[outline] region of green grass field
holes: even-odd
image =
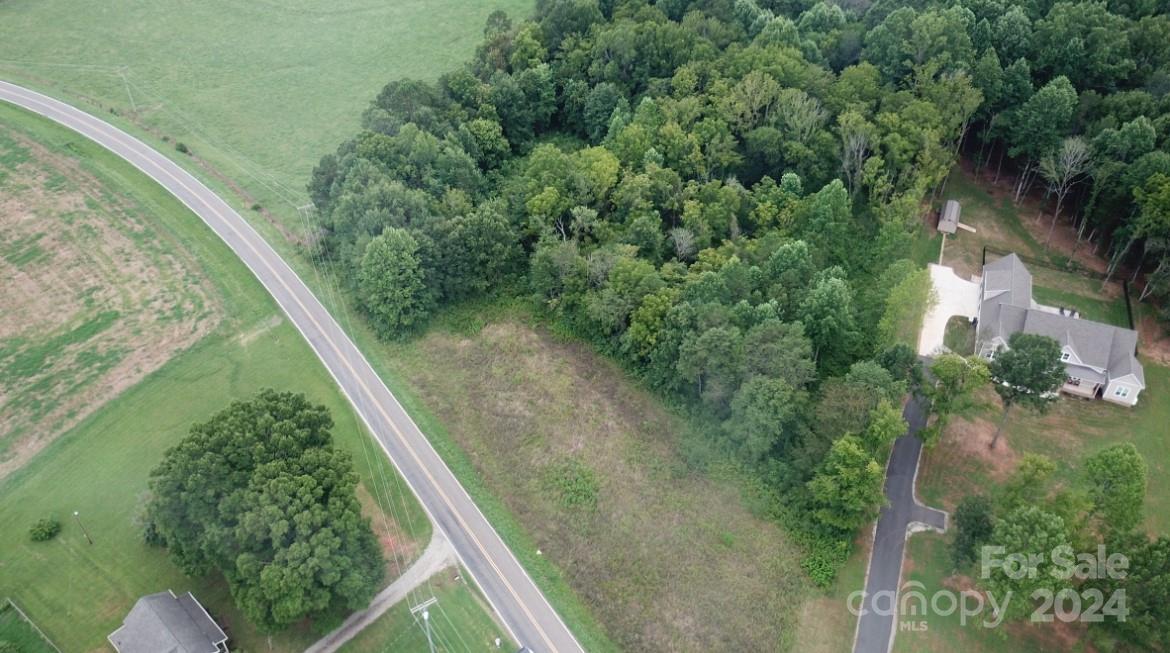
[[[403,565],[429,538],[430,524],[380,450],[371,441],[295,328],[280,318],[275,305],[242,264],[201,222],[158,186],[114,156],[67,131],[5,105],[0,105],[0,121],[55,151],[72,153],[83,167],[115,192],[127,194],[146,209],[154,226],[171,242],[180,242],[195,255],[221,296],[226,319],[214,332],[83,421],[0,484],[0,595],[11,595],[64,651],[99,649],[139,595],[163,589],[193,590],[218,618],[225,621],[238,645],[251,650],[268,650],[266,641],[234,611],[225,583],[216,578],[188,579],[168,562],[164,551],[143,545],[134,518],[146,488],[147,475],[167,447],[179,440],[193,421],[203,419],[230,402],[269,386],[299,391],[332,409],[337,444],[353,454],[367,508],[376,516],[374,525],[393,565]],[[49,543],[34,544],[27,539],[28,525],[45,516],[56,516],[65,525],[62,534]],[[272,637],[273,650],[298,650],[316,637],[305,629]],[[95,543],[88,546],[71,516],[78,510]]]
[[[659,401],[588,346],[552,335],[522,307],[495,304],[482,312],[472,307],[450,311],[426,336],[408,343],[382,345],[394,379],[403,379],[443,427],[423,426],[463,477],[491,520],[554,598],[569,623],[587,624],[592,614],[604,630],[579,630],[586,650],[691,650],[725,646],[746,650],[785,650],[792,647],[805,603],[818,598],[799,569],[800,552],[779,525],[753,515],[744,500],[738,476],[720,468],[704,475],[687,464],[687,450],[705,436],[693,436],[695,425],[663,408]],[[569,463],[574,470],[588,469],[596,484],[594,508],[566,506],[559,478]]]
[[[1112,298],[1091,291],[1087,293],[1045,287],[1037,285],[1033,287],[1033,297],[1036,301],[1045,305],[1076,309],[1082,318],[1128,328],[1130,327],[1124,299],[1120,297]]]
[[[26,622],[6,600],[0,598],[0,642],[6,642],[16,645],[19,653],[56,653],[50,644],[45,641],[36,631],[33,626]]]
[[[396,0],[340,0],[326,4],[309,0],[273,0],[249,3],[136,2],[129,0],[80,4],[63,0],[8,0],[0,4],[0,78],[33,86],[107,114],[112,108],[123,120],[185,144],[294,230],[300,227],[294,207],[308,201],[304,189],[313,165],[357,129],[362,111],[387,81],[405,77],[433,79],[467,61],[480,39],[486,16],[500,8],[519,21],[531,11],[533,0]]]
[[[515,645],[506,634],[492,619],[488,607],[474,585],[467,584],[466,575],[459,569],[449,569],[439,573],[411,596],[411,603],[420,604],[433,597],[437,602],[428,608],[432,639],[438,651],[497,652],[515,650]],[[340,649],[341,653],[392,653],[400,651],[426,651],[428,646],[425,626],[420,615],[411,613],[411,605],[404,602],[396,605]],[[498,649],[495,643],[498,637],[501,643]]]

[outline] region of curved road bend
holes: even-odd
[[[912,532],[926,528],[945,533],[948,519],[947,513],[924,506],[917,501],[915,490],[916,477],[923,442],[916,434],[926,425],[928,401],[915,394],[906,405],[902,415],[908,424],[908,432],[896,440],[886,470],[885,494],[888,502],[882,509],[875,527],[873,544],[865,581],[864,596],[855,634],[853,653],[887,653],[891,650],[899,624],[889,608],[898,601],[906,540]]]
[[[24,108],[70,128],[115,153],[159,183],[195,213],[238,255],[267,289],[313,349],[423,505],[437,527],[449,538],[459,559],[477,583],[515,641],[538,652],[576,652],[584,650],[431,445],[346,334],[298,276],[253,228],[227,203],[182,168],[146,144],[98,118],[59,101],[21,87],[0,81],[0,99]]]

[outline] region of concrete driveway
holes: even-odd
[[[943,346],[946,323],[952,316],[959,315],[972,319],[976,316],[980,302],[980,288],[979,284],[959,278],[951,267],[929,264],[928,268],[937,300],[925,316],[918,342],[918,355],[931,356],[937,354]]]

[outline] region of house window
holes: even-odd
[[[1127,386],[1120,385],[1115,389],[1114,394],[1115,396],[1121,398],[1127,398],[1130,390]]]
[[[1071,356],[1070,352],[1064,351],[1061,355],[1061,360],[1062,362],[1066,362],[1070,360]]]

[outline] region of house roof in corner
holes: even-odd
[[[1144,370],[1136,357],[1137,333],[1133,330],[1033,308],[1032,291],[1032,276],[1018,256],[1012,253],[984,266],[983,293],[978,329],[980,340],[989,341],[997,337],[1006,341],[1016,332],[1033,333],[1050,337],[1072,350],[1085,365],[1107,370],[1109,378],[1116,379],[1131,374],[1145,387]]]
[[[171,590],[140,597],[124,620],[122,627],[110,634],[108,639],[119,653],[216,653],[220,650],[218,645],[226,641],[227,636],[189,592],[177,598]]]

